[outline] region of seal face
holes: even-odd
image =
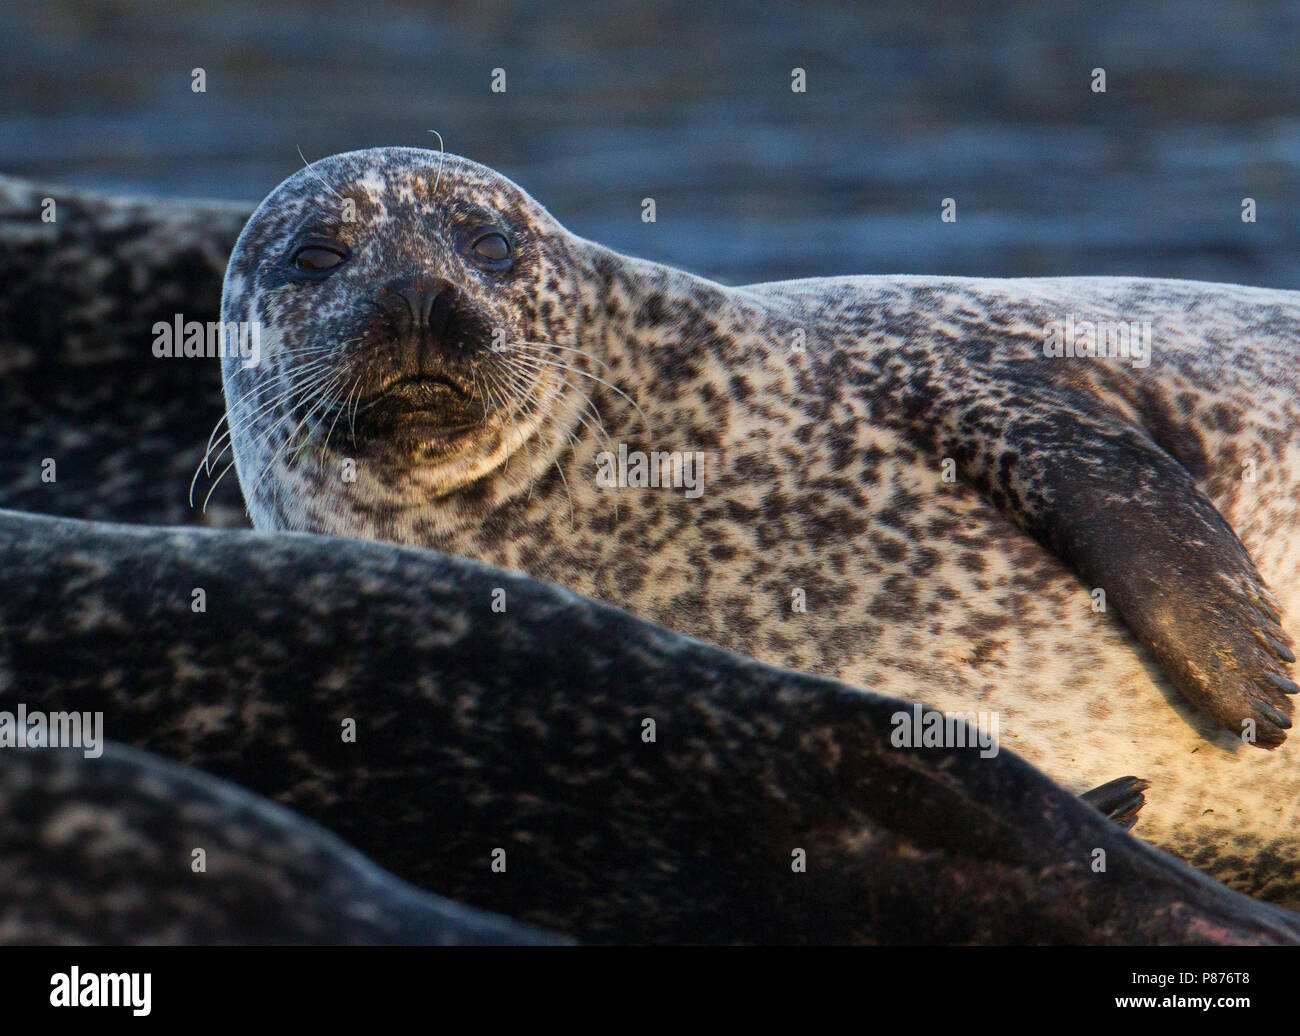
[[[392,149],[341,155],[300,171],[264,202],[242,234],[227,272],[222,320],[250,323],[261,330],[264,361],[253,368],[232,356],[223,369],[240,478],[258,525],[317,528],[326,516],[300,504],[308,499],[343,508],[341,527],[361,521],[397,535],[403,515],[419,514],[427,533],[463,524],[461,501],[437,502],[505,467],[526,443],[530,448],[496,489],[517,492],[577,423],[585,400],[574,384],[583,372],[565,361],[572,350],[551,342],[568,318],[551,310],[559,301],[560,270],[567,266],[566,235],[544,209],[502,177],[467,160],[415,150]],[[361,462],[358,482],[341,481],[341,469],[329,459]],[[318,464],[299,462],[308,445]]]
[[[1260,806],[1260,832],[1288,824],[1270,800],[1270,772],[1240,760],[1241,741],[1275,748],[1291,726],[1294,658],[1282,617],[1300,604],[1288,553],[1300,549],[1296,342],[1300,342],[1300,294],[1223,285],[1103,278],[1013,281],[906,277],[849,277],[730,287],[615,253],[570,234],[522,191],[482,166],[429,151],[379,149],[322,160],[276,189],[246,227],[227,270],[222,319],[265,323],[262,366],[225,365],[226,391],[241,484],[255,525],[423,545],[524,571],[761,660],[952,709],[988,703],[1026,756],[1077,791],[1118,770],[1181,786],[1148,816],[1143,831],[1175,850],[1200,853],[1207,790],[1185,764],[1207,736],[1217,746],[1209,786]],[[1139,354],[1068,353],[1050,347],[1049,327],[1145,320],[1158,331]],[[320,215],[352,199],[354,224]]]

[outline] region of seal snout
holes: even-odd
[[[422,274],[397,278],[384,284],[376,293],[376,322],[366,337],[371,344],[370,365],[383,385],[401,385],[413,382],[442,383],[457,390],[463,399],[471,393],[465,386],[472,381],[470,366],[475,360],[483,334],[472,308],[465,305],[461,293],[451,281],[434,276]]]
[[[417,345],[417,372],[423,372],[428,350],[444,347],[448,342],[450,326],[458,307],[458,291],[449,280],[427,275],[415,275],[393,279],[379,289],[377,301],[381,312],[401,338],[411,340]]]
[[[438,441],[452,442],[480,427],[486,410],[477,390],[477,366],[486,337],[482,320],[453,282],[431,274],[419,273],[390,278],[377,289],[369,328],[364,335],[365,365],[370,374],[355,411],[357,436],[363,439]]]

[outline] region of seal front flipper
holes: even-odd
[[[1145,802],[1144,792],[1150,785],[1148,781],[1130,776],[1113,780],[1081,794],[1080,798],[1097,809],[1126,830],[1132,829]]]
[[[999,416],[1011,419],[990,428],[986,440],[971,444],[969,432],[980,426],[959,419],[956,430],[968,432],[964,442],[966,465],[996,504],[1072,566],[1090,589],[1103,589],[1107,608],[1113,605],[1135,636],[1152,651],[1163,670],[1185,697],[1225,728],[1262,747],[1272,748],[1284,742],[1293,708],[1288,696],[1300,691],[1286,667],[1295,660],[1275,602],[1241,542],[1186,469],[1141,430],[1092,395],[1059,392]]]

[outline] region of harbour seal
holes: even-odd
[[[1253,893],[1294,898],[1300,887],[1296,768],[1242,745],[1279,746],[1292,720],[1291,641],[1282,622],[1300,603],[1289,559],[1300,549],[1296,345],[1300,338],[1300,294],[1223,285],[1110,278],[1005,281],[916,277],[833,278],[730,288],[576,238],[509,179],[464,159],[416,149],[385,148],[334,156],[300,171],[267,196],[242,233],[226,271],[222,318],[263,328],[262,364],[223,363],[228,413],[240,482],[255,526],[419,544],[521,570],[759,659],[951,709],[992,709],[1026,757],[1076,791],[1115,771],[1144,773],[1161,791],[1143,829],[1148,836]],[[1127,361],[1054,355],[1050,330],[1136,323],[1160,329],[1145,355],[1137,338]],[[609,490],[611,461],[665,456],[678,459],[676,488]],[[698,494],[685,466],[697,456],[715,459]]]
[[[0,422],[9,448],[0,452],[0,507],[90,519],[224,526],[247,525],[236,487],[219,485],[206,508],[190,508],[185,490],[203,452],[206,435],[224,413],[218,365],[198,359],[158,359],[151,348],[155,326],[178,316],[214,323],[219,314],[221,279],[230,252],[252,208],[244,203],[127,198],[0,177],[0,373],[6,389],[0,396]]]
[[[480,780],[479,753],[510,729],[509,744],[537,742],[537,702],[551,703],[558,733],[540,748],[536,769],[519,756],[493,756],[508,799],[524,812],[524,832],[575,823],[574,804],[604,788],[591,759],[625,751],[608,719],[610,703],[649,692],[656,703],[696,702],[704,715],[683,727],[698,734],[730,715],[720,732],[737,731],[717,756],[712,735],[680,754],[689,787],[676,812],[612,834],[593,821],[599,859],[621,867],[578,897],[540,898],[585,928],[608,912],[600,893],[618,900],[634,931],[683,932],[681,885],[632,909],[644,866],[659,889],[665,864],[693,876],[702,858],[687,840],[662,838],[678,815],[704,831],[734,832],[734,839],[702,840],[714,876],[734,873],[736,845],[748,845],[766,797],[739,798],[751,776],[740,764],[724,803],[711,803],[719,765],[751,761],[769,782],[781,761],[806,774],[821,774],[843,743],[850,755],[863,749],[849,720],[841,731],[805,698],[782,701],[783,681],[762,667],[752,700],[728,701],[725,688],[745,685],[752,663],[713,654],[643,624],[587,626],[585,603],[506,575],[462,582],[457,573],[477,566],[395,548],[359,550],[345,543],[93,525],[8,514],[0,522],[5,592],[0,599],[0,691],[33,707],[106,706],[109,732],[242,781],[329,823],[391,863],[408,845],[445,849],[429,831],[428,817],[495,827],[497,797],[458,802],[466,778]],[[942,941],[945,936],[981,941],[1287,941],[1295,919],[1241,899],[1167,861],[1155,867],[1121,843],[1120,859],[1137,861],[1137,884],[1126,886],[1126,865],[1088,878],[1077,861],[1098,847],[1089,816],[1038,775],[1027,799],[1017,777],[1025,768],[1005,752],[992,764],[894,752],[911,793],[903,810],[889,808],[889,788],[828,785],[835,799],[874,801],[876,845],[924,863],[902,869],[873,854],[862,884],[811,897],[824,903],[882,888],[874,915],[855,902],[855,927],[881,941]],[[160,298],[203,321],[208,260],[178,281],[166,260],[169,241],[180,258],[203,236],[207,203],[195,203],[184,235],[156,234],[148,205],[66,191],[86,221],[100,227],[128,205],[134,214],[128,242],[145,237],[158,246],[128,296],[103,286],[118,319],[105,325],[67,323],[59,301],[118,258],[115,236],[72,224],[24,252],[32,274],[0,294],[0,336],[5,356],[63,356],[73,342],[121,344],[144,351]],[[61,380],[34,378],[17,407],[60,419],[59,438],[95,464],[75,466],[36,507],[105,514],[130,522],[169,520],[185,497],[185,480],[158,486],[113,466],[133,466],[149,443],[127,435],[110,454],[95,455],[88,415]],[[323,706],[393,703],[396,713],[369,712],[381,729],[429,733],[365,746],[361,760],[320,760],[312,707],[292,713],[306,725],[289,729],[276,718],[322,695]],[[744,902],[743,888],[733,893],[735,916],[696,938],[731,939],[748,922],[769,938],[813,939],[829,930],[772,904]],[[519,585],[533,608],[482,635],[451,643],[466,609],[497,589]],[[127,428],[150,428],[151,395],[134,392],[122,358],[98,366],[97,382],[116,386],[105,404]],[[432,699],[438,720],[418,705],[404,714],[386,674],[408,664],[445,688]],[[206,367],[190,364],[192,381],[175,387],[198,405],[175,434],[178,453],[205,439]],[[212,584],[227,604],[213,621],[172,600],[165,588]],[[422,786],[431,745],[444,729],[452,734],[427,797],[393,820],[391,806]],[[502,905],[508,883],[486,884],[478,867],[447,849],[452,868]],[[1131,818],[1135,784],[1089,796],[1125,823]],[[553,773],[555,757],[564,757],[565,785],[538,803],[539,775]],[[539,856],[550,874],[565,874],[569,853],[562,837]],[[38,435],[5,454],[21,469],[44,454]],[[991,802],[1000,844],[972,860],[969,849],[987,838]],[[776,788],[779,826],[802,821]],[[637,802],[639,792],[614,783],[608,803]],[[502,727],[500,707],[517,686],[523,697]],[[823,806],[817,793],[792,804],[812,818]],[[693,877],[691,887],[716,904],[719,890]],[[0,235],[30,233],[18,219],[0,224]],[[722,807],[731,801],[750,823],[738,827]],[[576,642],[597,664],[571,666]],[[885,745],[884,718],[865,744]],[[351,704],[336,699],[349,680],[357,693]],[[174,225],[175,208],[158,211],[158,225]],[[678,786],[671,768],[661,775],[662,788]],[[481,690],[466,695],[466,666]],[[155,294],[149,278],[179,286]],[[322,661],[307,671],[287,658]],[[850,716],[865,704],[851,691]]]
[[[1124,832],[1120,824],[1063,790],[1008,750],[895,745],[896,717],[913,707],[819,677],[776,669],[680,635],[551,585],[425,550],[305,535],[106,524],[0,511],[0,684],[4,709],[102,711],[105,735],[239,784],[323,825],[398,877],[476,907],[596,943],[1300,943],[1300,918],[1232,891]],[[1092,796],[1121,822],[1131,815],[1141,788],[1126,780]],[[5,812],[6,844],[20,853],[29,818]],[[194,587],[206,590],[206,611],[190,608]],[[193,878],[183,854],[170,874]],[[507,610],[489,606],[499,590]],[[105,777],[95,794],[114,794]],[[350,718],[356,738],[340,736]]]
[[[120,745],[109,744],[93,759],[75,747],[0,751],[0,945],[506,945],[543,945],[567,940],[442,899],[398,881],[321,827],[227,782]],[[202,870],[196,870],[196,849],[202,849]]]

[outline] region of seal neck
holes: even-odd
[[[650,362],[671,368],[709,356],[729,365],[741,362],[744,355],[752,353],[753,340],[771,332],[771,313],[744,292],[672,267],[617,253],[596,244],[588,243],[589,283],[597,285],[594,319],[585,323],[577,332],[611,364],[618,358],[639,366]]]

